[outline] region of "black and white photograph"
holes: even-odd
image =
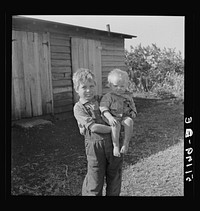
[[[52,15],[12,15],[11,74],[11,196],[115,196],[146,197],[150,196],[161,197],[184,197],[184,184],[192,182],[194,176],[192,171],[193,159],[193,149],[190,145],[192,141],[193,131],[190,126],[194,117],[184,115],[185,77],[185,16],[176,15]],[[187,140],[187,149],[185,144]]]

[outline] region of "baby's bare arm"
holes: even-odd
[[[110,113],[109,111],[106,111],[102,114],[108,119],[113,117]]]
[[[116,126],[118,122],[110,113],[109,111],[105,111],[103,114],[108,120],[110,125],[112,126]]]

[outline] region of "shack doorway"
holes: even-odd
[[[81,68],[85,68],[89,69],[93,71],[96,79],[97,85],[97,95],[101,95],[102,93],[102,77],[101,58],[101,42],[96,40],[87,39],[72,37],[71,40],[72,60],[72,73],[76,72],[77,69]],[[74,103],[78,101],[79,98],[77,94],[73,88]]]
[[[17,31],[13,30],[12,33],[12,120],[20,119],[26,117],[30,117],[48,114],[53,112],[53,105],[51,73],[50,56],[49,33],[41,33],[22,31]]]

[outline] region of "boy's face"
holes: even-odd
[[[114,93],[120,94],[124,94],[126,90],[128,85],[126,80],[116,77],[113,77],[112,83],[110,85],[111,88]]]
[[[88,101],[92,100],[96,93],[96,86],[94,81],[92,80],[88,80],[84,82],[81,82],[76,91],[81,99]]]

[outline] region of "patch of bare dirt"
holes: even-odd
[[[46,125],[36,126],[29,129],[25,129],[18,127],[12,127],[11,134],[12,138],[11,147],[11,195],[80,195],[82,183],[86,172],[86,158],[84,148],[84,142],[83,138],[79,133],[74,117],[70,114],[68,118],[64,120],[58,120],[52,119],[52,125]],[[131,196],[140,195],[183,195],[183,185],[180,181],[182,180],[183,176],[182,168],[183,164],[182,156],[183,150],[183,104],[166,100],[135,98],[135,101],[138,112],[138,116],[135,122],[134,136],[130,144],[129,154],[124,159],[122,190],[121,195]],[[180,168],[175,173],[176,165]],[[173,192],[173,186],[177,191]]]

